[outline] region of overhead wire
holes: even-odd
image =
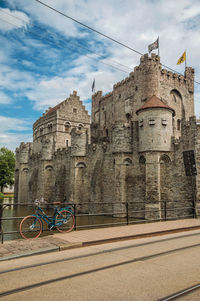
[[[86,54],[83,55],[87,57],[88,57],[88,58],[96,61],[102,64],[106,65],[119,71],[123,72],[127,74],[131,73],[129,72],[128,72],[117,67],[107,63],[103,61],[101,61],[90,56]],[[0,18],[0,20],[11,25],[16,27],[17,29],[18,27],[19,26],[10,22]],[[25,30],[28,32],[40,38],[42,38],[41,36],[29,30]],[[55,45],[51,40],[47,39],[44,39],[49,42],[50,42],[51,45],[55,46]],[[56,47],[64,49],[63,48],[63,46],[57,45],[56,46]],[[70,47],[64,46],[71,51],[73,50]]]
[[[44,6],[67,18],[70,19],[80,25],[102,36],[124,47],[140,55],[144,55],[144,54],[129,46],[101,32],[85,24],[70,16],[54,8],[39,0],[34,0]],[[182,75],[181,73],[171,68],[166,65],[162,64],[162,66],[178,74]],[[196,83],[200,85],[200,82],[194,81]]]
[[[67,43],[73,45],[74,45],[78,47],[88,51],[92,53],[94,55],[100,58],[109,62],[109,61],[123,67],[132,71],[133,69],[125,65],[120,63],[117,61],[111,59],[107,59],[105,56],[95,53],[90,49],[77,43],[71,41]],[[2,10],[1,8],[0,10],[1,12],[21,21],[26,22],[24,19],[20,18]],[[104,62],[100,61],[100,62],[119,70],[124,72],[128,74],[130,73],[128,72],[127,72],[114,66]],[[32,25],[36,28],[41,29],[39,30],[44,30],[44,29],[36,25]],[[3,21],[9,23],[8,21],[1,19]],[[32,31],[25,29],[29,32],[33,33]],[[15,25],[10,23],[10,24],[15,26],[18,27],[15,23]],[[89,58],[96,60],[92,57]],[[53,36],[51,32],[52,38]],[[70,47],[65,46],[68,48]],[[87,54],[86,56],[88,56]]]

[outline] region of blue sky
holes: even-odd
[[[91,87],[94,77],[96,82],[96,90],[101,90],[105,93],[111,91],[113,84],[126,77],[135,66],[139,64],[140,56],[96,34],[43,6],[34,0],[0,0],[0,136],[0,147],[5,146],[13,150],[22,142],[32,141],[32,124],[49,106],[53,106],[68,97],[73,90],[77,90],[87,109],[91,111]],[[187,52],[187,65],[195,68],[196,80],[200,82],[200,0],[190,0],[151,0],[67,0],[44,0],[45,3],[82,22],[126,44],[142,53],[146,53],[148,45],[160,37],[160,54],[162,63],[182,73],[184,72],[184,64],[177,66],[177,61],[186,48]],[[200,85],[195,84],[195,102],[196,116],[200,117]]]

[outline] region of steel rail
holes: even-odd
[[[158,301],[169,301],[174,300],[178,298],[193,292],[194,291],[200,288],[200,283],[197,284],[188,288],[184,289],[172,294],[165,297],[157,300]]]
[[[1,292],[0,294],[0,298],[6,296],[21,292],[30,290],[38,287],[42,287],[49,284],[59,282],[65,280],[74,278],[98,272],[105,270],[111,269],[122,266],[126,265],[140,261],[145,261],[158,257],[163,256],[184,250],[190,249],[191,248],[200,247],[200,243],[170,250],[153,254],[139,257],[124,261],[108,265],[93,269],[91,269],[81,272],[75,273],[68,275],[38,282],[36,283],[23,286],[13,289]]]
[[[67,256],[66,258],[48,261],[40,263],[26,265],[19,267],[15,268],[11,268],[7,270],[0,271],[0,274],[3,274],[16,271],[21,270],[43,266],[56,263],[72,261],[75,260],[100,255],[107,253],[109,253],[109,254],[113,252],[125,250],[140,247],[149,245],[153,245],[159,243],[170,241],[187,238],[188,237],[192,237],[199,236],[200,234],[198,233],[193,233],[191,234],[184,234],[179,236],[157,239],[156,240],[133,244],[126,246],[118,247],[114,247],[111,249],[109,248],[108,250],[98,251],[94,253],[81,255],[70,257]]]

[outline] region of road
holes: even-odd
[[[0,298],[3,300],[51,300],[84,301],[88,300],[97,301],[158,300],[176,292],[192,286],[200,282],[200,231],[196,230],[177,234],[134,240],[123,241],[116,243],[105,244],[40,255],[7,261],[0,263]],[[200,292],[196,291],[194,300]],[[193,300],[191,293],[191,298],[186,300]]]

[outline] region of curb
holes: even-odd
[[[0,258],[0,262],[8,260],[16,259],[30,256],[43,254],[52,252],[63,251],[69,249],[79,248],[84,247],[90,246],[107,243],[111,243],[120,241],[143,238],[152,237],[170,234],[174,233],[187,232],[185,231],[199,230],[200,226],[191,226],[193,227],[178,228],[174,229],[164,230],[156,232],[151,232],[147,233],[137,234],[126,236],[117,237],[99,240],[96,240],[84,242],[64,243],[58,246],[49,247],[40,249],[33,251],[28,252],[19,254],[15,254],[5,257]]]
[[[83,243],[81,242],[76,242],[78,243],[74,242],[76,243],[64,244],[59,246],[59,251],[63,251],[69,249],[78,248],[83,247]]]
[[[59,251],[59,247],[58,246],[54,247],[56,246],[52,247],[42,248],[38,250],[34,250],[29,252],[19,254],[15,254],[5,257],[0,258],[0,262],[9,260],[21,258],[25,257],[29,257],[30,256],[43,254],[53,252]]]
[[[109,243],[120,241],[135,239],[145,238],[149,237],[153,237],[158,236],[170,234],[183,232],[195,230],[199,230],[200,228],[200,226],[194,226],[190,227],[180,228],[165,230],[154,232],[144,233],[140,234],[136,234],[127,236],[123,236],[119,237],[105,239],[99,240],[94,241],[82,242],[82,246],[84,247],[89,246],[100,244]]]

